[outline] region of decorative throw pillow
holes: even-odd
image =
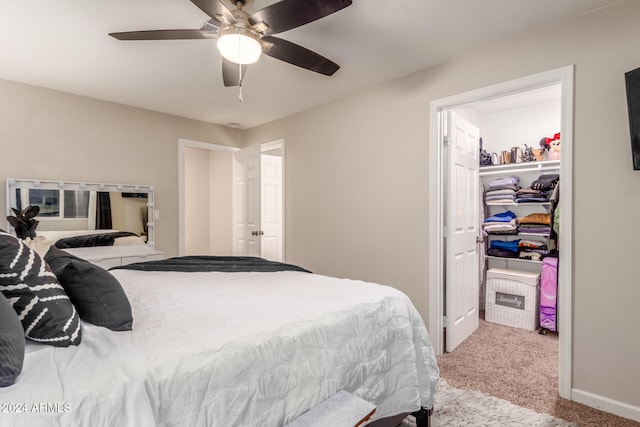
[[[116,331],[126,331],[131,330],[133,321],[131,307],[128,299],[120,284],[112,274],[100,267],[56,247],[52,245],[47,252],[44,258],[55,274],[72,302],[77,309],[80,317],[84,321]]]
[[[23,327],[15,311],[4,296],[0,292],[0,387],[5,387],[14,384],[18,376],[22,370],[25,352],[25,340]]]
[[[38,254],[16,237],[6,233],[0,233],[0,290],[11,304],[18,315],[24,330],[25,337],[36,342],[63,347],[80,344],[81,339],[80,320],[74,307],[50,268]]]

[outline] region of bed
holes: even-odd
[[[23,370],[14,385],[0,389],[0,425],[73,426],[283,426],[342,389],[378,406],[370,422],[376,423],[419,410],[424,423],[425,410],[432,408],[439,371],[424,323],[407,296],[392,287],[313,274],[298,267],[253,258],[185,257],[134,264],[110,270],[129,300],[134,324],[131,331],[113,331],[81,320],[82,342],[63,348],[27,341]]]
[[[114,246],[145,245],[146,243],[140,236],[130,232],[110,229],[105,229],[101,230],[75,230],[53,231],[37,231],[36,237],[33,241],[34,248],[40,253],[44,255],[50,246],[54,245],[63,249],[83,247],[104,246]]]

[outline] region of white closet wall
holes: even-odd
[[[503,150],[510,150],[514,145],[524,148],[525,144],[535,149],[540,147],[539,142],[542,137],[552,137],[555,133],[560,132],[561,120],[561,105],[560,100],[489,114],[483,116],[481,132],[485,149],[490,152],[495,152],[499,153]]]

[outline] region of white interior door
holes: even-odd
[[[283,261],[283,224],[282,157],[273,155],[263,154],[261,157],[261,218],[262,224],[261,229],[261,249],[262,257],[274,261]]]
[[[261,256],[261,145],[256,145],[234,152],[233,177],[233,201],[234,205],[233,248],[234,255],[241,256]]]
[[[478,174],[479,130],[453,112],[446,112],[442,114],[449,125],[442,128],[448,130],[448,184],[446,195],[446,250],[445,254],[446,273],[445,310],[447,319],[446,330],[446,352],[452,351],[479,327],[479,288],[478,239],[480,235],[478,220],[479,175]]]

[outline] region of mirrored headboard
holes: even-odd
[[[39,223],[35,233],[46,232],[72,235],[75,230],[80,234],[90,234],[94,229],[96,233],[106,230],[123,231],[137,234],[148,247],[154,248],[155,225],[154,220],[154,187],[149,185],[109,184],[68,181],[57,181],[30,179],[14,179],[10,178],[6,180],[7,215],[14,215],[12,208],[20,210],[36,205],[41,209],[36,219]],[[13,227],[6,221],[6,230],[13,233]]]

